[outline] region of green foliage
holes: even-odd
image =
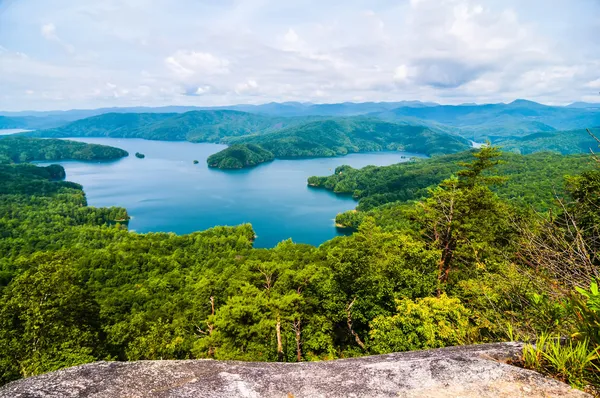
[[[210,167],[214,167],[222,169],[236,169],[255,166],[261,163],[267,162],[274,159],[274,155],[270,152],[257,145],[251,144],[236,144],[238,145],[233,145],[219,152],[208,157],[207,162]]]
[[[469,327],[469,311],[461,304],[460,300],[442,295],[438,297],[428,297],[415,300],[405,299],[396,301],[396,314],[387,317],[381,316],[374,319],[371,323],[370,335],[371,339],[370,346],[373,352],[380,353],[436,348],[461,344],[465,341]]]
[[[582,297],[572,297],[573,307],[576,313],[576,331],[574,337],[587,339],[594,346],[600,348],[600,293],[597,282],[592,282],[589,289],[575,288]]]
[[[383,178],[398,172],[407,182],[409,174],[401,169],[406,165],[416,179],[420,170],[437,170],[438,186],[422,185],[425,198],[418,202],[389,203],[372,210],[344,214],[342,222],[354,224],[358,230],[350,236],[339,237],[316,247],[285,241],[271,249],[255,249],[251,246],[255,236],[251,226],[219,227],[182,236],[166,233],[137,234],[126,230],[127,213],[124,208],[88,208],[81,186],[63,181],[64,169],[57,165],[41,168],[28,164],[0,165],[0,383],[66,366],[109,358],[119,360],[208,358],[277,361],[315,360],[506,339],[507,324],[512,335],[528,338],[540,332],[574,334],[591,342],[597,327],[596,288],[581,292],[580,303],[569,303],[556,287],[563,283],[542,267],[533,268],[523,263],[519,251],[521,224],[530,225],[529,214],[503,198],[505,186],[490,186],[499,181],[493,170],[510,170],[521,184],[520,192],[533,186],[522,182],[541,179],[517,170],[530,164],[534,170],[559,170],[548,175],[561,175],[565,162],[580,163],[553,155],[507,156],[504,164],[497,164],[495,148],[485,148],[474,155],[452,155],[454,161],[472,162],[451,166],[450,160],[441,158],[389,168],[370,168],[358,172],[343,166],[335,173],[352,174],[365,187],[396,194]],[[567,362],[576,374],[580,352]],[[591,212],[575,201],[573,211]],[[361,178],[382,174],[371,182]],[[593,199],[594,188],[584,195]]]
[[[460,170],[460,164],[471,159],[471,151],[457,154],[443,156],[380,167],[370,166],[357,170],[347,166],[339,166],[333,175],[328,177],[310,177],[308,181],[309,185],[327,189],[343,194],[352,194],[354,198],[360,200],[358,210],[367,211],[387,203],[417,200],[427,196],[429,188],[434,187]],[[565,156],[548,153],[540,153],[526,156],[503,153],[504,162],[496,166],[497,173],[507,178],[506,183],[492,188],[501,197],[520,204],[533,205],[538,211],[556,207],[555,195],[565,195],[564,176],[578,174],[591,169],[590,157],[581,155]]]
[[[43,254],[33,256],[32,261],[41,265],[34,266],[17,277],[6,290],[0,303],[0,350],[5,353],[12,353],[0,362],[1,373],[11,378],[19,375],[24,377],[92,361],[102,355],[102,346],[97,344],[100,332],[99,317],[99,308],[76,273],[69,260],[64,254],[42,259]]]
[[[598,386],[600,382],[600,368],[598,365],[598,361],[600,353],[597,347],[590,346],[587,340],[576,342],[571,340],[565,343],[561,341],[560,337],[553,338],[547,335],[542,335],[537,340],[536,345],[525,345],[523,352],[523,361],[525,367],[551,376],[570,384],[576,388],[583,389],[589,386]]]
[[[72,141],[51,139],[41,139],[5,136],[0,138],[0,163],[20,163],[34,161],[77,160],[112,160],[128,156],[127,152],[121,149],[102,145],[90,144]]]

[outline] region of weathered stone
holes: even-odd
[[[570,388],[569,386],[536,373],[506,364],[507,360],[515,358],[522,352],[522,345],[517,343],[502,343],[383,355],[332,361],[297,363],[269,363],[203,360],[170,361],[100,362],[71,368],[14,382],[0,388],[0,398],[75,397],[113,398],[118,397],[136,398],[141,397],[212,397],[275,397],[279,398],[322,397],[461,397],[492,398],[511,397],[589,397],[584,393]]]

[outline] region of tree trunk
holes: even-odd
[[[301,362],[302,361],[301,340],[301,321],[299,318],[298,320],[293,322],[294,329],[296,337],[297,358],[297,362]]]
[[[279,315],[277,317],[276,329],[277,339],[277,352],[278,362],[282,362],[284,358],[282,342],[281,331],[281,323]]]
[[[356,343],[363,349],[366,350],[366,348],[364,344],[361,340],[357,333],[353,330],[352,326],[351,309],[356,299],[357,298],[354,298],[351,303],[349,303],[346,309],[347,315],[347,323],[349,330],[351,334],[355,339]]]

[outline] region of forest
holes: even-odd
[[[220,167],[228,168],[251,167],[263,162],[278,158],[335,157],[357,152],[394,151],[406,151],[434,155],[457,152],[470,148],[468,141],[457,136],[431,130],[425,127],[395,124],[362,117],[352,119],[316,121],[284,129],[274,133],[247,136],[230,140],[235,145],[209,157],[208,164],[230,164],[235,167]],[[243,153],[245,157],[253,158],[250,163],[239,158]],[[232,153],[239,154],[233,157],[242,162],[232,159]],[[220,159],[228,159],[229,163],[223,163]],[[247,150],[251,146],[253,150]]]
[[[425,159],[415,158],[409,162],[384,167],[370,166],[358,170],[348,166],[339,166],[331,176],[323,177],[312,176],[308,180],[308,186],[327,189],[339,194],[349,194],[359,201],[357,209],[365,211],[390,202],[403,202],[420,199],[428,195],[429,190],[440,183],[449,176],[459,171],[462,163],[468,161],[474,151]],[[504,199],[534,208],[541,211],[556,207],[556,195],[565,195],[563,176],[570,174],[579,174],[590,169],[593,165],[588,155],[578,155],[564,156],[554,153],[544,152],[523,156],[507,152],[503,153],[503,162],[497,166],[498,172],[510,178],[505,183],[490,188]]]
[[[0,138],[0,164],[29,162],[34,161],[79,160],[88,161],[99,161],[114,160],[128,156],[128,152],[121,149],[108,146],[56,139],[44,139],[7,136]]]
[[[357,214],[364,214],[353,235],[336,238],[317,247],[284,241],[271,249],[254,249],[252,226],[220,227],[181,236],[169,233],[138,234],[127,230],[128,211],[121,208],[94,208],[88,206],[81,186],[63,180],[62,166],[38,167],[26,164],[0,165],[0,203],[0,383],[96,360],[182,359],[203,358],[290,362],[320,360],[495,341],[567,338],[567,343],[526,349],[521,365],[547,373],[585,390],[598,386],[598,347],[600,343],[600,294],[598,290],[598,221],[600,217],[600,167],[595,156],[564,157],[546,154],[536,157],[502,153],[497,147],[489,146],[473,152],[386,168],[355,170],[340,169],[328,187],[333,189],[343,181],[336,176],[354,175],[338,191],[352,192],[361,200]],[[415,182],[396,198],[362,209],[367,198],[403,190],[402,182],[410,172]],[[385,186],[388,176],[397,176],[396,186]],[[561,365],[554,360],[560,355],[569,360]],[[540,174],[522,174],[528,166]],[[538,203],[552,197],[555,204]]]

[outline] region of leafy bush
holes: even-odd
[[[590,343],[597,347],[600,347],[600,293],[597,282],[593,282],[588,290],[577,288],[575,289],[584,297],[577,297],[573,299],[574,308],[577,316],[576,321],[577,332],[575,337],[582,337],[590,341]]]
[[[442,295],[438,298],[434,297],[427,297],[414,301],[407,299],[397,300],[397,314],[389,317],[381,316],[376,318],[372,321],[370,334],[371,340],[370,347],[373,352],[380,353],[436,348],[461,344],[466,337],[469,327],[469,311],[461,304],[460,300]]]

